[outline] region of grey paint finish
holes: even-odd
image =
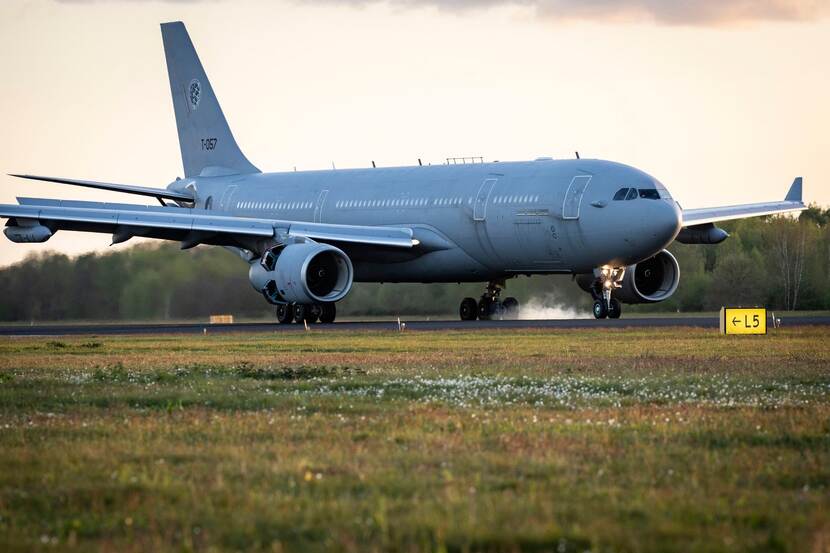
[[[679,229],[680,212],[673,200],[665,199],[612,202],[613,194],[623,186],[656,188],[656,180],[637,169],[609,161],[577,160],[544,161],[261,174],[241,178],[223,177],[190,179],[196,184],[198,205],[209,197],[221,195],[233,180],[237,188],[229,205],[231,216],[313,221],[316,214],[321,222],[342,225],[397,226],[432,233],[456,251],[424,252],[416,246],[416,259],[399,261],[381,271],[376,261],[364,271],[357,262],[357,279],[406,281],[465,280],[477,281],[520,273],[556,273],[585,272],[604,264],[627,265],[649,257],[671,242]],[[582,193],[566,200],[566,193],[575,181]],[[171,184],[173,190],[187,186],[187,180]],[[438,266],[448,273],[443,279],[435,273]],[[606,207],[594,207],[591,202],[599,202]],[[324,202],[317,202],[325,190]],[[564,216],[565,205],[572,211]]]
[[[170,86],[176,120],[185,176],[193,176],[203,174],[254,173],[260,171],[251,164],[238,147],[185,27],[181,22],[162,23],[161,28]]]
[[[633,167],[609,161],[583,159],[321,171],[262,174],[240,151],[182,22],[162,24],[165,53],[186,178],[173,182],[164,190],[125,185],[36,177],[72,185],[88,186],[175,200],[179,206],[154,207],[20,198],[20,205],[0,205],[0,217],[10,218],[10,239],[44,239],[60,229],[112,233],[114,243],[140,236],[181,241],[185,248],[201,243],[235,248],[251,260],[273,245],[306,239],[335,244],[353,260],[356,281],[440,282],[496,280],[518,274],[585,273],[604,265],[623,267],[651,257],[673,241],[683,225],[692,226],[720,220],[803,209],[800,178],[794,184],[785,201],[682,212],[660,181]],[[628,199],[614,198],[622,189],[634,191]]]

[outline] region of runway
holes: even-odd
[[[174,334],[299,332],[306,330],[302,324],[281,325],[276,323],[195,324],[119,324],[13,325],[0,326],[0,336],[131,335]],[[616,320],[573,319],[561,320],[525,320],[479,321],[443,320],[429,321],[405,321],[405,331],[412,331],[530,329],[589,329],[685,327],[708,328],[718,328],[717,316],[702,317],[633,317]],[[338,322],[327,325],[316,324],[309,327],[316,331],[399,331],[398,322],[394,321],[376,321]],[[810,325],[815,326],[830,326],[830,316],[815,316],[781,315],[782,327]]]

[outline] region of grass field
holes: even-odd
[[[307,333],[181,337],[0,339],[0,550],[191,551],[236,550],[301,551],[789,551],[823,553],[830,551],[830,328],[784,328],[765,337],[724,337],[699,329],[582,331],[347,333],[315,330]]]

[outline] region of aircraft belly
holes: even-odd
[[[414,259],[393,263],[379,261],[354,262],[355,276],[355,281],[362,282],[478,282],[502,276],[478,262],[459,248],[454,249],[431,252]]]

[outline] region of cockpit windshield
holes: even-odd
[[[630,201],[638,198],[649,199],[653,199],[670,198],[667,190],[659,184],[656,188],[622,188],[617,191],[613,197],[613,201],[620,201],[625,200]]]

